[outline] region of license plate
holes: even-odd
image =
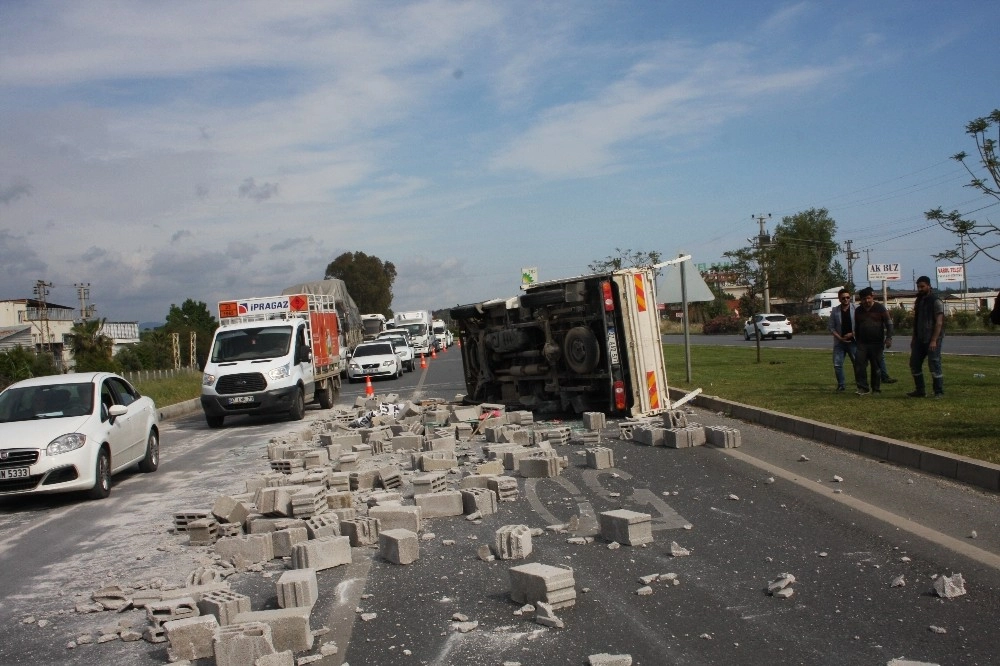
[[[611,365],[619,365],[619,356],[617,346],[617,342],[614,328],[610,327],[608,329],[607,344]]]
[[[254,402],[254,396],[237,396],[228,398],[228,404],[232,405],[239,404],[248,404]]]
[[[18,468],[0,469],[0,480],[6,480],[22,478],[27,478],[29,475],[29,468],[27,467]]]

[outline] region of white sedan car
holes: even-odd
[[[792,324],[784,314],[765,313],[756,315],[745,322],[744,331],[745,339],[750,340],[756,337],[763,339],[769,338],[776,339],[780,336],[789,339],[793,337]]]
[[[403,373],[403,366],[401,358],[395,351],[391,341],[374,341],[358,345],[353,351],[348,364],[348,378],[350,382],[360,381],[366,377],[401,377]]]
[[[57,375],[33,378],[12,384],[0,394],[0,496],[85,490],[93,500],[109,496],[112,475],[137,464],[140,472],[156,471],[159,461],[158,413],[152,399],[141,395],[122,377],[108,372]]]

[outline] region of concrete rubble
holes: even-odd
[[[311,620],[327,570],[353,564],[353,548],[371,548],[386,563],[405,566],[420,559],[420,542],[435,539],[425,528],[429,520],[463,519],[478,522],[521,498],[522,479],[555,478],[570,464],[559,447],[580,447],[578,454],[592,470],[614,469],[615,452],[602,441],[609,427],[604,413],[584,412],[581,429],[553,423],[536,423],[531,411],[508,412],[500,405],[459,406],[436,401],[397,404],[392,395],[359,400],[353,408],[336,407],[308,426],[272,439],[267,446],[267,460],[259,473],[246,479],[244,493],[214,497],[211,505],[173,513],[173,534],[184,538],[183,547],[200,549],[212,562],[188,573],[185,586],[172,586],[162,580],[134,586],[110,584],[93,591],[90,603],[79,603],[77,612],[144,611],[146,626],[136,627],[128,620],[99,633],[97,641],[119,639],[162,643],[169,662],[211,659],[220,666],[305,664],[338,652],[335,642],[317,643]],[[546,530],[513,523],[496,530],[493,543],[478,545],[478,559],[508,568],[511,600],[520,614],[551,630],[566,626],[555,611],[570,609],[578,602],[574,569],[560,564],[529,560],[533,555],[532,539]],[[740,446],[739,430],[690,423],[683,410],[674,410],[659,417],[619,422],[618,438],[641,445],[681,448],[704,445],[729,448]],[[597,514],[597,533],[608,549],[646,546],[654,542],[651,515],[619,508]],[[238,573],[275,577],[275,566],[283,569],[273,584],[277,608],[254,609],[251,598],[233,589],[226,579]],[[582,519],[574,515],[567,524],[549,527],[582,547],[596,542],[592,533],[580,533]],[[654,586],[679,584],[677,573],[643,575],[638,595],[652,594]],[[604,666],[631,665],[630,654],[590,654],[587,663]],[[455,616],[452,629],[462,633],[479,629],[479,622]],[[82,634],[66,643],[70,649],[96,641],[92,634]],[[691,554],[674,541],[668,549],[674,558]],[[358,608],[359,619],[370,622],[377,615]],[[949,595],[960,586],[953,582],[946,585]]]

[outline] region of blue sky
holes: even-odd
[[[786,215],[825,206],[838,225],[838,241],[852,240],[864,263],[900,262],[907,289],[913,275],[934,273],[932,254],[954,247],[954,238],[926,221],[923,212],[939,206],[1000,224],[1000,206],[965,186],[970,177],[950,155],[975,149],[965,124],[1000,107],[996,2],[450,2],[58,2],[6,0],[0,4],[0,298],[30,297],[36,280],[51,282],[50,301],[76,306],[75,283],[88,283],[98,314],[113,320],[161,321],[173,303],[268,295],[297,282],[321,278],[326,265],[343,252],[361,251],[396,264],[395,311],[448,306],[516,294],[521,267],[537,266],[542,280],[586,273],[588,264],[622,249],[692,254],[696,263],[714,263],[758,232],[753,215],[770,213],[769,231]],[[970,284],[1000,286],[1000,264],[980,257],[969,265]]]

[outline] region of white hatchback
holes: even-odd
[[[761,339],[770,338],[775,339],[780,336],[789,339],[793,338],[793,333],[792,324],[784,314],[777,314],[765,313],[756,315],[751,319],[747,320],[744,327],[745,340],[750,340],[756,336]]]
[[[33,378],[12,384],[0,394],[0,496],[37,493],[53,493],[69,491],[87,491],[91,499],[101,499],[110,495],[112,475],[137,464],[140,471],[149,473],[157,470],[159,459],[158,413],[152,399],[141,395],[123,378],[110,372],[64,374]]]
[[[390,377],[397,378],[402,376],[403,368],[402,361],[398,353],[396,353],[391,342],[383,340],[359,344],[353,351],[348,364],[348,378],[350,382],[359,381],[367,377]]]

